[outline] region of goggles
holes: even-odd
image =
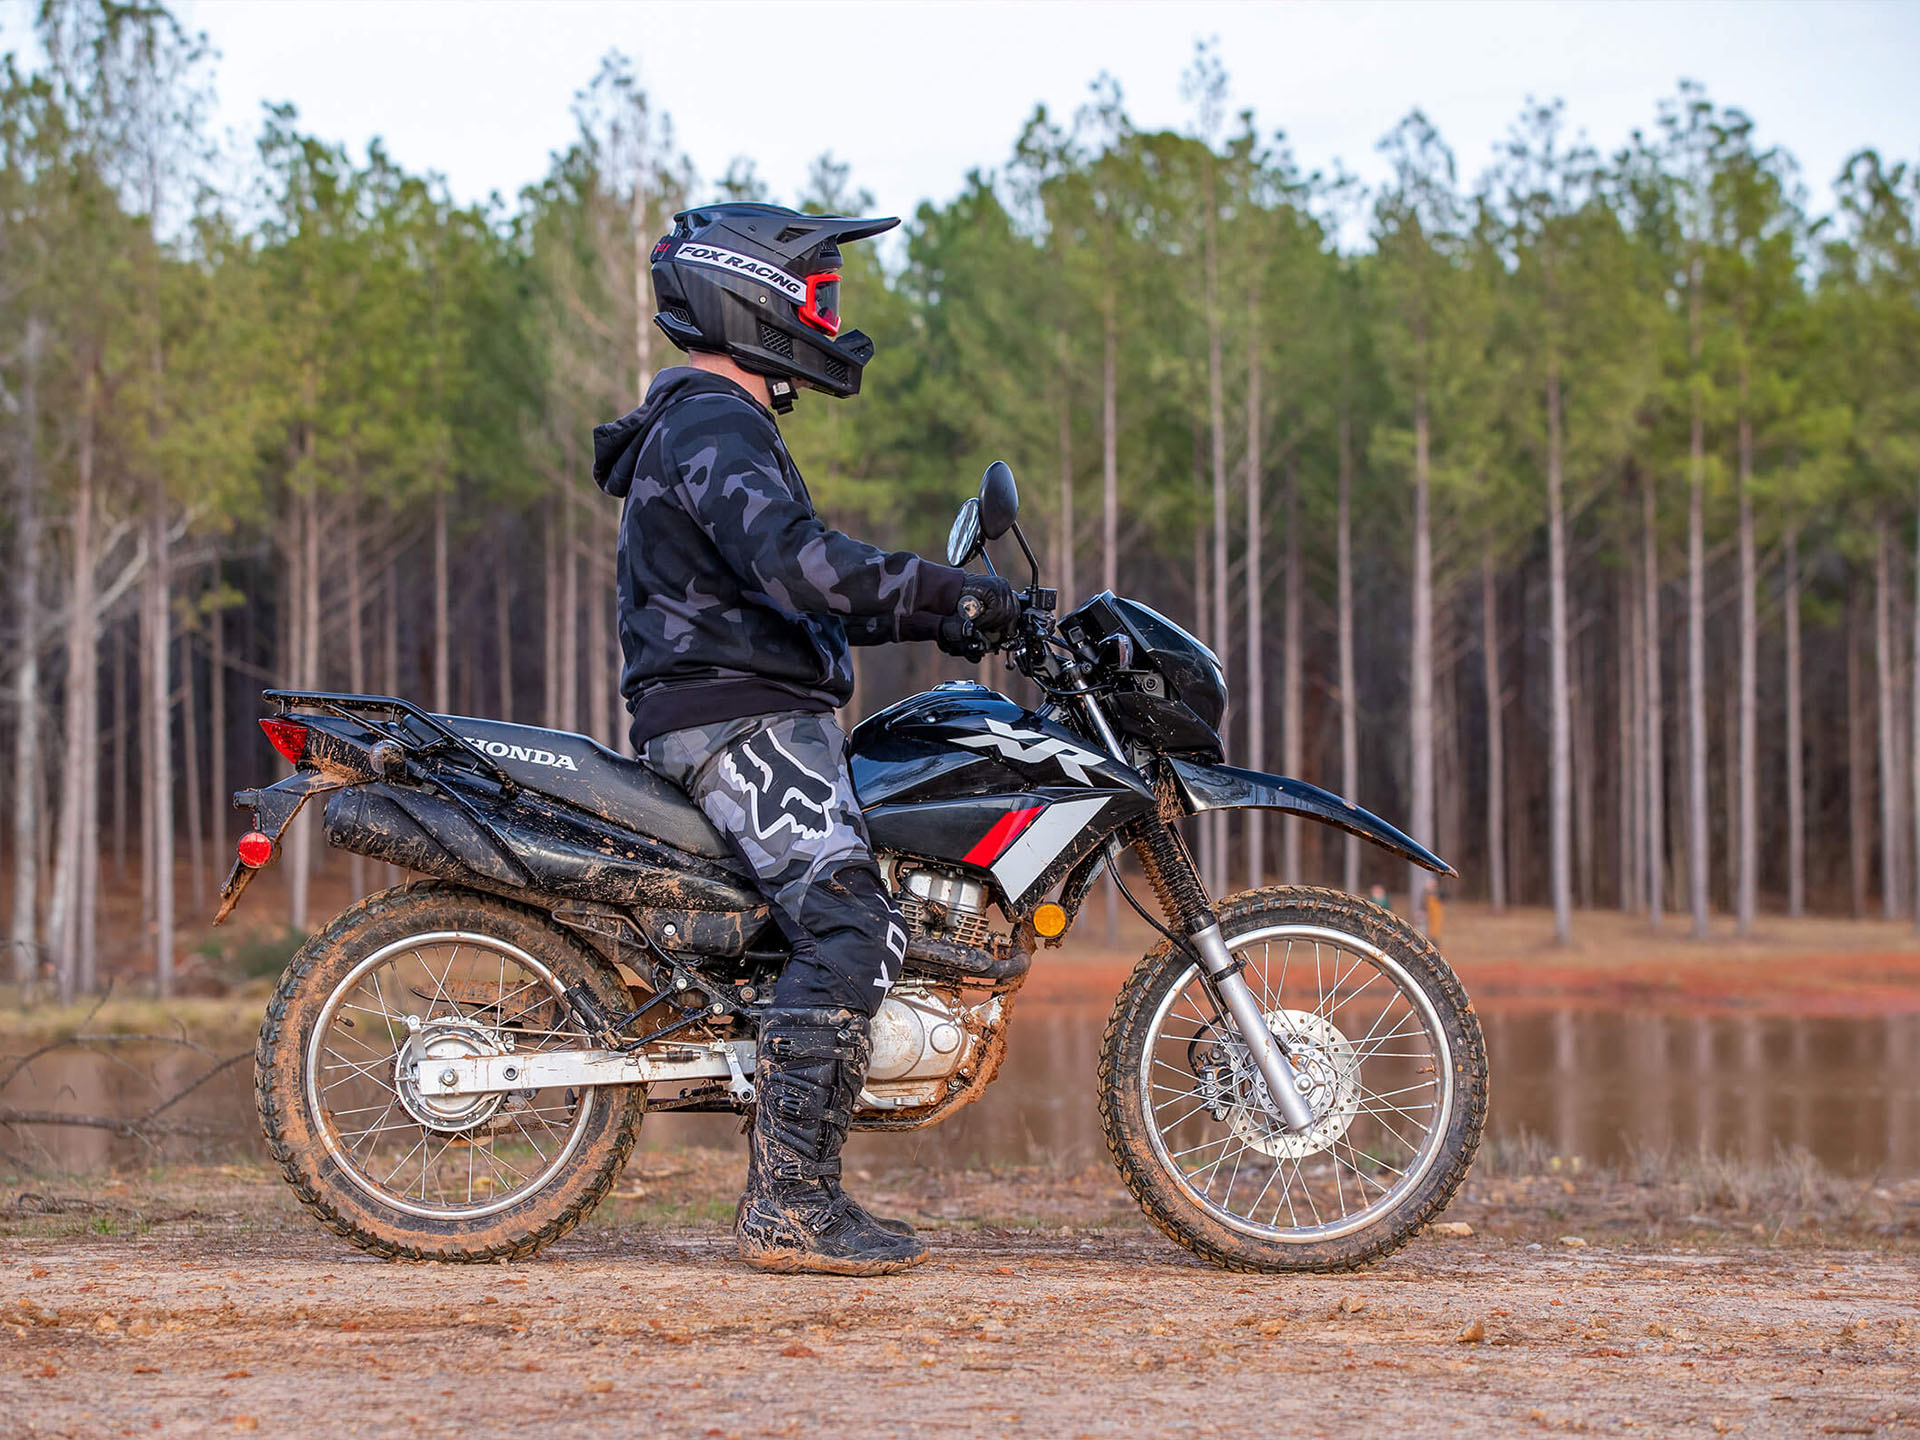
[[[804,301],[797,312],[800,320],[832,337],[837,337],[841,329],[839,307],[840,273],[836,270],[822,272],[807,276],[805,280],[806,292]]]

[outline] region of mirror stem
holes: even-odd
[[[1039,586],[1039,569],[1036,556],[1020,526],[1015,521],[1011,529],[1030,567],[1032,587],[1037,590]]]

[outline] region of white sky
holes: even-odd
[[[1565,99],[1571,124],[1610,151],[1688,76],[1756,117],[1763,143],[1781,142],[1800,159],[1817,208],[1846,155],[1863,144],[1920,160],[1920,3],[1813,2],[1447,3],[1124,3],[946,3],[623,3],[574,0],[183,0],[179,13],[218,47],[219,123],[250,136],[264,100],[291,100],[309,130],[360,149],[377,134],[404,166],[441,172],[462,201],[519,190],[571,136],[570,100],[610,48],[625,50],[705,180],[719,176],[733,155],[752,155],[778,200],[792,201],[811,158],[830,147],[885,211],[909,216],[920,199],[952,197],[969,169],[1000,167],[1036,101],[1069,116],[1103,68],[1119,78],[1134,122],[1148,129],[1188,122],[1178,83],[1197,38],[1217,35],[1232,84],[1231,108],[1253,107],[1263,130],[1284,129],[1308,169],[1342,163],[1368,181],[1382,174],[1373,145],[1412,106],[1424,107],[1456,151],[1464,180],[1476,176],[1528,97]]]

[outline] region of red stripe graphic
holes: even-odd
[[[965,863],[986,867],[992,865],[1046,807],[1042,805],[1010,812],[1003,815],[963,858]]]

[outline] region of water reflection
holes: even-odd
[[[1532,1132],[1591,1163],[1617,1163],[1641,1147],[1705,1148],[1765,1158],[1777,1143],[1804,1146],[1831,1169],[1851,1174],[1920,1172],[1920,1013],[1855,1018],[1687,1017],[1566,1010],[1483,1014],[1493,1069],[1493,1133]],[[935,1128],[898,1135],[857,1135],[848,1149],[849,1164],[870,1168],[1106,1163],[1096,1101],[1099,1048],[1108,1012],[1103,1005],[1037,1001],[1020,1005],[1000,1076],[981,1101]],[[189,1051],[111,1054],[64,1052],[43,1057],[9,1086],[0,1107],[135,1116],[206,1069],[210,1060]],[[166,1155],[174,1160],[264,1154],[253,1115],[250,1064],[242,1063],[211,1081],[167,1114],[216,1133],[169,1140]],[[0,1127],[0,1148],[8,1154],[77,1169],[144,1163],[153,1156],[146,1146],[107,1131],[34,1127],[24,1133]],[[663,1114],[646,1122],[642,1145],[740,1144],[737,1119]]]

